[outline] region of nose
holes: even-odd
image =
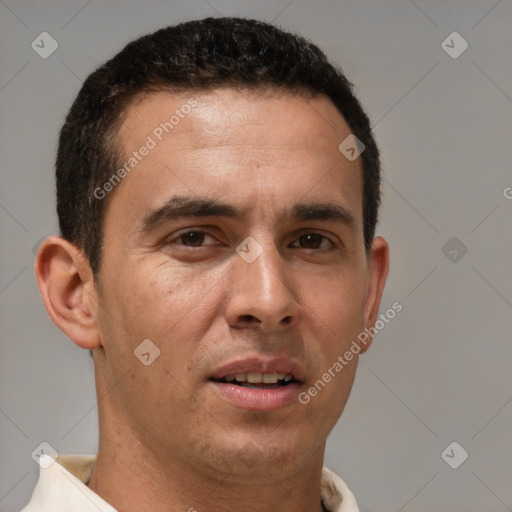
[[[229,325],[235,328],[257,327],[262,331],[270,332],[283,330],[296,325],[299,319],[300,308],[297,296],[296,284],[294,281],[293,268],[284,261],[276,248],[271,244],[264,246],[263,251],[254,261],[249,263],[237,254],[228,278],[230,284],[226,309],[226,315]]]

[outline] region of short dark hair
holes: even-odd
[[[129,43],[115,56],[92,73],[85,81],[67,116],[60,134],[56,163],[57,209],[62,236],[83,250],[97,279],[101,260],[104,218],[109,198],[99,200],[93,192],[103,186],[118,168],[122,155],[117,137],[123,112],[134,98],[141,93],[168,91],[173,92],[210,90],[222,87],[275,88],[291,92],[327,96],[342,115],[353,133],[366,146],[362,156],[363,178],[363,210],[365,247],[368,251],[374,236],[378,215],[381,182],[379,153],[368,118],[352,90],[352,85],[338,68],[329,63],[324,53],[315,45],[303,38],[261,21],[238,18],[205,18],[164,28]]]

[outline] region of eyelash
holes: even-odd
[[[197,229],[189,229],[189,230],[181,232],[175,235],[171,238],[166,240],[165,245],[174,245],[176,241],[180,239],[184,236],[191,233],[199,234],[215,238],[214,236],[205,231]],[[320,236],[323,240],[327,240],[331,245],[330,249],[336,248],[336,245],[331,239],[320,233],[312,231],[307,231],[302,233],[298,236],[296,240],[298,240],[302,237],[307,235],[311,235]],[[211,244],[195,246],[190,246],[183,244],[176,244],[182,247],[186,248],[186,250],[190,250],[202,247],[207,247],[214,246],[220,244]],[[327,248],[309,248],[299,247],[299,248],[313,252],[318,252],[325,251]]]

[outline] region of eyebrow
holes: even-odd
[[[208,198],[181,196],[171,197],[163,206],[149,212],[143,217],[140,230],[141,234],[148,234],[163,224],[183,218],[215,217],[236,218],[242,218],[246,215],[236,207],[227,203],[214,199]],[[335,221],[344,224],[352,230],[356,231],[357,223],[355,217],[347,208],[339,204],[327,201],[323,202],[297,203],[290,209],[282,209],[278,215],[279,223],[287,218],[296,221],[318,220]]]

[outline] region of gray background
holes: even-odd
[[[343,1],[274,0],[270,1],[201,0],[187,1],[37,1],[1,0],[1,72],[0,77],[1,147],[0,227],[1,231],[0,288],[2,350],[0,362],[0,511],[17,511],[27,502],[40,471],[30,453],[44,440],[63,453],[96,453],[97,444],[97,414],[92,362],[87,352],[76,347],[47,318],[33,276],[34,247],[42,237],[57,231],[54,197],[53,165],[58,131],[84,77],[133,38],[178,21],[206,16],[239,15],[272,21],[302,34],[319,44],[332,60],[342,65],[371,117],[382,152],[385,177],[383,206],[379,231],[391,244],[391,269],[381,311],[399,300],[404,309],[383,329],[361,361],[353,393],[342,418],[330,437],[325,464],[341,475],[355,494],[362,511],[512,511],[512,386],[511,382],[512,244],[512,199],[511,146],[512,82],[512,3],[506,0],[458,1],[425,0]],[[44,30],[58,40],[59,48],[47,59],[40,58],[30,44]],[[452,441],[457,441],[470,455],[458,469],[452,469],[440,455]],[[454,60],[442,49],[441,42],[455,30],[470,44],[467,50]],[[458,447],[449,455],[456,462],[462,452]],[[441,250],[454,235],[455,246]]]

